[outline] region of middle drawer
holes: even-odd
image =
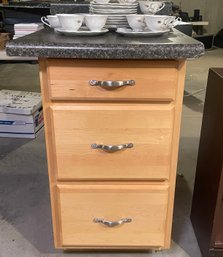
[[[169,178],[172,135],[174,115],[174,109],[173,105],[156,104],[116,104],[62,105],[50,106],[50,114],[54,128],[54,137],[53,142],[55,150],[55,156],[57,171],[57,178],[63,180],[123,180],[166,180]]]

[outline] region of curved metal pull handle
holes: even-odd
[[[104,81],[90,80],[89,83],[91,86],[98,86],[103,87],[107,89],[114,89],[119,88],[125,86],[133,86],[135,85],[135,81],[134,80],[120,81]]]
[[[107,152],[113,153],[114,152],[119,151],[126,148],[132,148],[133,146],[133,144],[131,143],[124,144],[118,145],[102,145],[94,143],[93,145],[92,143],[91,147],[94,149],[101,149]]]
[[[106,226],[109,227],[113,227],[121,225],[125,223],[129,223],[133,221],[132,220],[131,218],[123,218],[117,221],[108,221],[101,218],[94,218],[93,222],[97,223],[101,223]]]

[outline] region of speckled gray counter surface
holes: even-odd
[[[12,8],[20,8],[24,9],[28,8],[33,9],[50,8],[51,3],[46,1],[47,2],[43,1],[27,1],[23,2],[11,2],[8,4],[0,4],[0,8],[4,9],[5,8],[9,9]]]
[[[5,9],[16,8],[20,8],[24,9],[28,8],[35,9],[48,8],[48,9],[52,8],[51,12],[52,14],[61,13],[76,13],[80,12],[81,13],[85,13],[89,11],[89,9],[90,1],[85,0],[77,0],[75,3],[74,0],[63,0],[63,2],[58,1],[60,0],[50,1],[43,1],[33,0],[31,1],[9,2],[9,4],[0,4],[0,8],[2,9],[7,8]]]
[[[72,58],[95,59],[176,59],[195,58],[204,54],[204,47],[202,43],[195,40],[176,30],[168,34],[159,37],[149,38],[135,38],[125,37],[114,32],[109,32],[101,36],[87,37],[69,37],[56,33],[51,29],[44,29],[39,31],[18,39],[9,42],[6,47],[7,54],[11,56],[30,56],[52,58]]]
[[[63,3],[52,3],[50,7],[50,13],[54,15],[58,13],[89,13],[89,9],[90,3],[86,1],[87,2],[79,2],[75,4],[76,3]]]

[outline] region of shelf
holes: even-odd
[[[209,25],[209,22],[207,21],[195,21],[191,22],[188,22],[194,26],[205,26]]]

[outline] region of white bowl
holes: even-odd
[[[171,16],[161,15],[145,15],[145,22],[149,30],[154,31],[164,31],[170,29],[172,21],[175,20],[175,17]]]
[[[60,25],[63,29],[67,30],[71,30],[76,31],[80,28],[83,22],[84,16],[81,14],[57,14],[58,20],[59,18]]]
[[[142,13],[147,14],[155,14],[159,11],[163,9],[165,7],[165,3],[164,2],[152,1],[139,1],[140,11],[141,9]]]
[[[49,15],[41,17],[41,19],[42,23],[43,23],[48,26],[52,28],[55,28],[60,26],[59,20],[57,16],[55,15]]]
[[[84,15],[84,21],[87,27],[92,31],[101,31],[104,26],[105,26],[108,16],[106,15],[86,14],[88,15]]]
[[[144,31],[144,30],[146,27],[145,21],[144,19],[144,15],[134,14],[132,15],[126,15],[127,20],[129,25],[135,32]]]

